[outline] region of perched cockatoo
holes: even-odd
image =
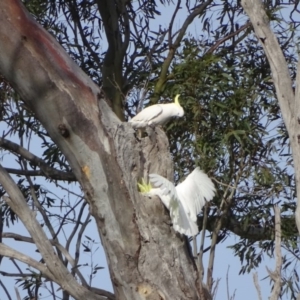
[[[134,128],[145,128],[146,126],[150,126],[154,127],[158,125],[163,125],[173,117],[181,117],[184,115],[184,111],[180,104],[178,99],[180,95],[178,93],[175,97],[174,103],[152,105],[144,109],[129,121]]]
[[[141,192],[149,196],[154,195],[158,196],[166,207],[169,210],[174,229],[179,232],[188,236],[194,236],[199,232],[197,224],[197,216],[201,211],[206,201],[211,201],[215,193],[215,188],[213,182],[198,166],[192,173],[188,175],[186,179],[175,187],[174,184],[165,178],[157,174],[150,174],[149,179],[150,183],[148,184],[143,183],[139,185]]]

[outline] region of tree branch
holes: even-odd
[[[230,215],[224,216],[223,223],[221,229],[225,229],[230,231],[239,237],[247,239],[254,242],[259,241],[273,240],[275,235],[274,227],[275,221],[265,225],[258,224],[256,220],[250,221],[249,219],[247,227],[241,226],[240,220],[232,214],[228,214]],[[292,236],[297,236],[298,234],[297,228],[295,223],[293,217],[289,216],[285,216],[281,218],[282,228],[288,228],[288,234]],[[207,222],[206,228],[209,232],[213,232],[214,229],[219,218],[218,216],[209,216]],[[204,221],[204,217],[199,215],[198,220],[198,225],[200,229]]]
[[[261,290],[260,286],[258,282],[258,276],[256,271],[254,274],[253,272],[253,278],[254,284],[258,294],[258,300],[262,300]]]
[[[60,244],[56,241],[51,239],[51,240],[48,241],[54,246],[58,248],[59,250],[65,257],[72,267],[74,271],[81,281],[84,286],[88,286],[87,282],[86,281],[80,271],[78,270],[77,265],[75,262],[75,261],[67,250]],[[15,233],[6,232],[1,236],[4,238],[11,238],[17,241],[20,241],[29,243],[33,244],[35,243],[33,239],[30,237],[23,236]]]
[[[271,29],[269,19],[265,11],[263,4],[260,0],[242,0],[241,4],[251,21],[257,37],[261,43],[267,57],[272,72],[272,76],[274,83],[279,104],[285,125],[289,135],[293,158],[296,181],[296,187],[298,194],[300,191],[300,111],[299,85],[300,81],[299,68],[300,63],[298,66],[298,71],[296,83],[297,84],[296,89],[297,97],[295,97],[292,86],[292,82],[287,63],[279,43],[275,35]],[[300,232],[300,199],[298,199],[295,217],[299,234]]]
[[[242,0],[241,3],[245,11],[248,15],[250,19],[257,37],[261,44],[264,50],[270,65],[278,99],[286,126],[289,128],[290,119],[293,114],[294,102],[294,95],[292,87],[292,83],[286,60],[282,52],[279,42],[270,27],[269,19],[266,13],[263,5],[260,0]]]
[[[198,261],[198,270],[200,281],[200,293],[203,293],[203,282],[204,270],[203,259],[204,249],[205,235],[207,223],[208,216],[208,212],[207,205],[205,205],[203,215],[203,220],[201,230],[202,228],[200,243]],[[197,251],[197,249],[194,250]]]
[[[84,47],[86,47],[93,58],[93,62],[96,63],[100,71],[102,66],[98,55],[92,48],[87,38],[81,23],[80,18],[78,11],[77,2],[73,0],[72,2],[69,2],[70,10],[70,12],[72,16],[73,21],[78,28],[79,29],[80,37],[82,40]],[[73,28],[73,32],[75,33],[75,31]],[[80,47],[77,48],[81,49]],[[67,18],[66,18],[67,20],[69,19]]]
[[[97,299],[105,299],[101,297],[97,297],[82,286],[78,284],[73,276],[68,271],[55,254],[52,246],[45,233],[35,218],[35,213],[30,210],[21,192],[18,187],[3,167],[0,164],[0,183],[9,195],[10,197],[2,196],[6,202],[19,217],[32,237],[34,242],[42,256],[51,274],[51,278],[66,290],[71,295],[76,298]]]
[[[90,214],[88,214],[85,221],[84,222],[81,227],[79,231],[76,243],[75,250],[75,257],[74,264],[77,265],[79,261],[80,253],[80,249],[82,236],[84,231],[85,231],[86,227],[90,221]],[[69,240],[68,241],[69,243]]]
[[[16,286],[14,287],[16,294],[16,296],[17,300],[21,300],[21,297],[19,292]],[[30,296],[30,298],[31,298],[31,297]]]
[[[49,166],[40,158],[36,156],[21,146],[4,138],[0,138],[0,147],[7,150],[11,151],[21,156],[25,159],[29,161],[34,165],[40,168],[40,171],[17,170],[8,168],[6,168],[7,172],[20,175],[39,176],[45,176],[55,180],[76,181],[74,174],[70,172],[64,172],[53,168]]]
[[[278,300],[280,295],[281,287],[281,274],[282,264],[281,243],[281,227],[280,208],[276,205],[274,206],[275,220],[275,244],[276,264],[276,268],[274,272],[271,272],[267,267],[267,270],[271,278],[274,282],[274,285],[271,296],[269,299],[272,300]]]
[[[213,0],[207,0],[207,1],[195,7],[193,11],[186,19],[178,33],[176,38],[174,42],[173,43],[169,35],[169,51],[167,57],[164,62],[161,68],[161,72],[159,76],[158,80],[155,86],[154,93],[154,98],[153,96],[150,101],[152,105],[153,104],[157,103],[158,98],[162,91],[164,85],[165,85],[167,78],[167,74],[171,63],[175,55],[175,53],[181,42],[188,27],[194,19],[198,15],[202,14],[209,4],[213,2]],[[169,33],[171,33],[171,29],[169,27]],[[175,13],[178,8],[176,6]],[[180,5],[180,1],[179,0],[178,5]],[[172,21],[170,25],[171,27],[172,23]]]
[[[0,253],[1,255],[9,258],[13,258],[26,264],[27,264],[32,267],[39,271],[47,278],[56,282],[57,282],[54,277],[45,264],[40,263],[28,256],[23,254],[24,253],[19,252],[8,246],[1,243],[0,246]]]
[[[33,273],[7,273],[9,272],[0,271],[0,273],[2,276],[9,277],[29,277],[33,275]]]
[[[108,48],[104,58],[102,70],[103,89],[112,103],[112,109],[119,118],[120,120],[124,120],[123,101],[122,88],[123,90],[124,80],[122,72],[122,65],[129,41],[130,29],[128,23],[128,10],[127,12],[125,1],[97,0],[96,3],[101,16],[108,44]],[[122,41],[121,29],[118,27],[123,23],[122,29],[124,32],[124,41]],[[124,20],[121,20],[123,16]]]
[[[8,300],[12,300],[12,299],[6,287],[0,279],[0,284],[4,291],[8,299]]]
[[[233,37],[237,35],[242,31],[250,27],[251,23],[250,21],[247,22],[237,30],[236,31],[229,34],[223,38],[220,39],[212,46],[210,48],[206,53],[207,54],[212,53],[223,43]]]
[[[33,182],[29,176],[26,176],[26,178],[29,184],[30,188],[31,197],[35,206],[40,213],[46,225],[49,232],[54,240],[58,242],[57,235],[56,235],[53,227],[43,207],[38,200],[37,197]],[[59,261],[63,261],[61,253],[59,249],[57,248],[56,250],[58,258],[61,260]],[[26,170],[27,170],[27,166],[25,161],[23,164],[25,169]]]
[[[106,297],[107,297],[108,300],[116,300],[116,298],[114,294],[108,291],[101,289],[93,287],[88,287],[88,289],[96,294]]]
[[[115,299],[115,295],[107,291],[93,287],[89,286],[80,271],[78,270],[77,265],[78,261],[74,260],[70,254],[67,250],[67,249],[57,242],[51,239],[52,240],[49,240],[52,245],[57,247],[62,253],[71,265],[74,271],[79,278],[83,285],[88,289],[100,295],[107,297],[111,300]],[[34,240],[30,237],[23,236],[15,233],[6,232],[1,236],[4,238],[11,238],[17,241],[27,242],[33,244],[34,244]],[[23,277],[28,275],[21,274],[23,275],[17,274],[12,274],[1,271],[0,272],[3,276],[10,276],[14,277],[17,276],[21,276]]]
[[[210,291],[212,290],[213,280],[213,270],[216,247],[217,242],[218,244],[219,233],[223,225],[230,208],[237,185],[244,169],[245,160],[239,162],[239,169],[235,176],[235,183],[234,188],[227,187],[222,197],[222,199],[219,210],[223,212],[221,216],[217,218],[216,225],[213,230],[212,233],[211,246],[207,275],[207,285]]]
[[[52,174],[48,173],[47,175],[41,170],[25,170],[9,168],[5,168],[6,171],[10,174],[12,174],[24,176],[35,176],[33,177],[41,176],[50,178],[54,180],[72,181],[76,181],[76,180],[75,176],[71,173],[65,173],[64,175],[60,174],[56,174],[53,172]],[[55,170],[55,171],[59,172],[61,171]]]
[[[175,18],[180,8],[181,2],[181,0],[177,0],[177,4],[172,16],[171,19],[169,26],[168,33],[168,39],[169,47],[173,46],[172,45],[172,37],[173,39],[172,31]]]
[[[88,202],[83,201],[82,205],[80,209],[78,217],[75,225],[68,239],[67,238],[66,248],[69,252],[69,244],[70,244],[75,233],[80,223],[81,223],[80,220],[85,207],[86,207],[87,203]],[[55,236],[58,236],[59,232],[63,229],[63,225],[65,224],[65,221],[69,219],[68,216],[71,212],[74,212],[77,207],[82,201],[84,199],[82,199],[79,201],[71,207],[69,211],[63,216],[59,226],[56,231]],[[77,195],[75,196],[79,197],[81,196]],[[72,217],[71,218],[72,220]]]

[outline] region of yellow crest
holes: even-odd
[[[180,94],[177,94],[175,97],[174,101],[176,105],[180,106],[179,99],[178,101]]]

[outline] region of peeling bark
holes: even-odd
[[[120,122],[107,104],[101,91],[69,57],[52,36],[34,21],[26,11],[19,0],[3,1],[0,10],[0,72],[11,84],[46,129],[51,137],[66,157],[74,174],[84,190],[86,200],[89,204],[91,213],[95,219],[108,262],[116,299],[199,299],[199,283],[194,263],[189,254],[185,238],[175,233],[168,223],[169,218],[159,199],[148,199],[137,192],[137,181],[151,172],[158,173],[172,180],[173,172],[167,137],[161,129],[148,129],[148,137],[138,140],[130,124]],[[84,287],[79,285],[72,289],[64,283],[61,287],[76,298],[79,289]],[[46,257],[45,262],[50,269],[51,259]]]

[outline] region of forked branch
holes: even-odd
[[[38,221],[36,219],[35,213],[29,208],[23,195],[18,187],[4,168],[0,164],[0,183],[9,196],[9,197],[2,196],[5,201],[19,217],[28,231],[42,256],[45,262],[45,269],[43,271],[47,273],[51,280],[55,281],[61,286],[65,287],[66,291],[75,298],[82,299],[97,299],[102,300],[107,299],[100,296],[95,295],[79,284],[76,280],[59,259],[55,253],[53,247]],[[41,267],[38,263],[38,266],[32,259],[33,267]],[[4,253],[4,251],[6,246],[0,244]],[[18,259],[21,258],[19,254]],[[1,255],[8,256],[3,254]]]
[[[27,150],[21,146],[4,138],[0,138],[0,147],[13,152],[25,159],[35,166],[41,169],[38,171],[25,170],[5,169],[11,173],[21,175],[36,176],[40,176],[42,175],[53,179],[60,180],[72,181],[76,181],[75,175],[71,172],[64,172],[51,167],[46,164],[43,160]]]

